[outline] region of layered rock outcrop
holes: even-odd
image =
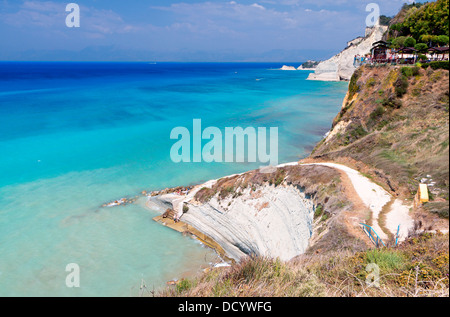
[[[221,200],[217,197],[213,197],[210,201],[204,204],[189,203],[189,212],[183,215],[183,221],[195,227],[221,245],[228,255],[236,260],[250,254],[272,257],[278,257],[283,260],[288,260],[305,251],[308,246],[312,231],[314,208],[313,202],[304,195],[299,189],[292,186],[271,186],[267,184],[253,192],[251,188],[245,189],[239,197],[233,198],[231,196]]]
[[[326,226],[326,221],[322,221],[322,216],[325,212],[328,218],[339,212],[345,200],[339,178],[339,173],[332,168],[321,166],[304,166],[293,163],[280,166],[271,173],[262,173],[257,170],[237,175],[233,175],[195,186],[188,194],[177,195],[172,193],[149,197],[147,205],[151,209],[162,212],[169,208],[173,209],[182,222],[193,227],[219,245],[227,257],[238,260],[247,255],[265,256],[287,260],[305,252],[314,240],[318,242],[324,230],[317,231],[318,226]],[[320,214],[316,213],[319,204]]]

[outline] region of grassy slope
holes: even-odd
[[[341,121],[352,121],[348,126],[325,142],[318,143],[311,157],[317,160],[321,159],[355,163],[361,170],[361,161],[367,175],[397,194],[409,197],[414,194],[420,176],[431,174],[436,182],[436,196],[442,205],[435,207],[440,214],[446,207],[448,219],[448,136],[449,76],[448,71],[418,69],[414,75],[403,77],[403,72],[410,72],[396,67],[361,68],[350,85],[348,102],[337,116],[334,125]],[[160,296],[334,296],[449,296],[449,235],[412,233],[409,239],[397,248],[374,249],[368,248],[336,248],[336,241],[345,236],[345,229],[335,225],[330,227],[328,234],[319,242],[320,250],[316,247],[286,263],[276,259],[248,258],[229,268],[216,268],[194,279],[183,279],[176,285],[163,291]],[[312,176],[310,171],[303,171],[301,176],[293,174],[294,170],[284,169],[266,179],[260,179],[258,175],[249,174],[245,186],[260,185],[267,181],[277,184],[278,174],[294,175],[288,183],[295,184]],[[376,263],[380,269],[379,287],[368,286],[366,281],[370,276],[369,263]],[[214,194],[225,195],[236,193],[236,184],[224,182],[217,188],[213,188]],[[324,187],[313,193],[323,202]],[[318,174],[316,181],[326,184],[329,180]],[[211,194],[206,190],[198,194],[200,199]],[[407,87],[400,91],[395,87]],[[297,184],[308,187],[312,184]]]
[[[287,297],[352,296],[448,296],[448,274],[449,270],[448,235],[439,235],[426,234],[412,237],[397,249],[373,249],[361,252],[335,252],[324,255],[304,255],[286,263],[278,260],[258,257],[245,259],[232,267],[211,270],[196,279],[182,280],[175,286],[162,292],[161,296],[204,297]],[[373,272],[366,266],[371,263],[376,263],[379,268],[379,276],[378,285],[367,285],[376,281],[369,275]]]
[[[367,172],[390,191],[405,198],[412,198],[416,192],[421,179],[430,175],[435,184],[431,189],[436,209],[438,203],[442,204],[439,213],[444,214],[448,209],[449,187],[449,116],[449,72],[445,70],[437,70],[407,67],[385,67],[373,68],[363,67],[355,73],[350,84],[348,99],[353,101],[346,103],[334,121],[334,127],[340,122],[349,123],[346,127],[335,133],[325,141],[319,143],[313,151],[312,158],[339,161],[355,160],[364,163],[368,168]]]

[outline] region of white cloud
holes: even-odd
[[[81,28],[75,30],[65,27],[65,5],[71,1],[52,0],[48,1],[27,0],[23,2],[11,0],[7,7],[0,7],[0,27],[7,25],[14,27],[5,27],[4,36],[11,39],[17,34],[24,36],[16,40],[18,46],[27,47],[48,45],[54,47],[64,47],[73,42],[79,47],[85,47],[91,45],[116,45],[124,47],[136,47],[147,52],[154,50],[165,51],[190,50],[220,51],[227,50],[259,52],[282,49],[290,50],[313,49],[340,50],[348,40],[364,34],[365,20],[367,13],[365,7],[371,0],[244,0],[198,0],[194,2],[182,0],[162,2],[161,6],[150,6],[139,0],[128,0],[127,5],[139,7],[142,11],[138,16],[141,22],[136,22],[137,17],[129,10],[122,12],[107,10],[107,1],[85,1],[86,5],[81,7]],[[402,6],[400,0],[379,0],[382,15],[389,9],[394,13]],[[150,14],[145,22],[146,13]],[[39,42],[33,40],[39,38]]]
[[[7,24],[17,27],[27,26],[31,26],[48,28],[56,26],[59,20],[65,21],[65,5],[51,2],[39,2],[27,1],[22,4],[17,12],[11,13],[5,13],[1,15],[2,21]]]
[[[265,7],[256,3],[255,3],[250,6],[253,7],[263,10],[267,9]]]
[[[312,48],[328,49],[337,43],[339,48],[350,39],[364,34],[365,12],[358,16],[355,12],[344,11],[340,12],[331,9],[312,6],[306,7],[302,5],[289,7],[269,4],[268,0],[259,0],[258,3],[249,4],[245,4],[234,1],[230,2],[215,2],[179,3],[151,8],[151,9],[164,11],[171,16],[171,20],[176,22],[166,26],[166,38],[176,38],[180,41],[190,40],[201,45],[205,43],[214,48],[239,45],[243,47],[262,50],[273,48],[287,49]],[[259,3],[268,3],[264,6]],[[295,0],[290,2],[296,4]],[[185,27],[180,27],[184,23]]]
[[[16,12],[0,14],[2,22],[15,27],[24,28],[30,27],[47,29],[50,31],[60,31],[66,29],[65,20],[68,13],[65,10],[66,4],[49,1],[25,1]],[[119,33],[124,33],[136,31],[139,27],[127,23],[116,13],[111,10],[105,10],[88,7],[80,6],[81,18],[81,25],[80,32],[93,33],[96,38],[100,35]]]

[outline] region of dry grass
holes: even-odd
[[[165,290],[158,296],[217,297],[339,297],[392,297],[449,296],[449,264],[448,235],[427,233],[412,236],[397,248],[370,249],[363,251],[340,250],[323,254],[304,254],[288,262],[260,257],[249,257],[229,268],[215,268],[194,280],[182,280],[175,286]],[[367,267],[373,262],[379,267],[379,286],[373,283],[372,270]]]
[[[344,215],[339,214],[333,217],[327,224],[327,232],[316,242],[311,246],[310,246],[306,252],[307,254],[333,252],[345,252],[349,250],[357,251],[361,251],[367,249],[367,244],[360,238],[355,235],[353,235],[348,232],[348,228],[344,224]],[[362,230],[361,233],[362,236]]]
[[[326,287],[315,276],[310,274],[305,270],[283,262],[277,259],[271,259],[260,257],[247,257],[237,264],[230,268],[215,269],[205,274],[196,280],[191,281],[183,280],[176,286],[163,292],[161,296],[204,297],[292,297],[325,296]]]
[[[410,195],[415,194],[419,179],[425,175],[430,174],[436,182],[437,195],[448,200],[449,184],[449,163],[448,159],[449,151],[449,72],[442,70],[420,70],[419,74],[408,79],[409,87],[405,95],[400,98],[395,95],[392,78],[401,75],[401,68],[384,67],[380,68],[365,69],[358,78],[357,83],[361,89],[351,107],[338,115],[339,121],[352,121],[351,125],[327,142],[321,142],[316,148],[312,157],[335,160],[347,157],[362,162],[383,174],[379,179],[383,182],[389,181],[391,190],[399,194]]]

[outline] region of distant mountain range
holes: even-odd
[[[284,50],[280,49],[267,51],[258,53],[250,52],[238,52],[230,50],[217,52],[215,51],[193,51],[189,50],[177,51],[162,51],[132,50],[111,46],[91,46],[79,51],[65,50],[29,50],[13,54],[9,54],[0,52],[0,60],[9,61],[146,61],[175,62],[278,62],[285,61],[300,62],[312,59],[326,59],[332,56],[334,52],[333,50],[321,50],[317,49],[297,50]]]

